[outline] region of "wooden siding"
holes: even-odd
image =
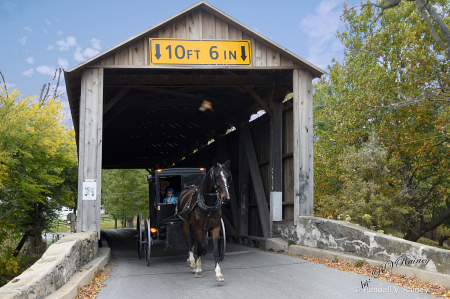
[[[283,143],[282,147],[283,159],[283,210],[282,214],[283,220],[293,220],[294,216],[294,206],[293,147],[293,117],[292,100],[284,104],[283,119]],[[270,120],[268,115],[264,115],[249,124],[255,151],[267,201],[270,197]],[[239,131],[234,131],[224,136],[228,156],[231,161],[231,169],[236,196],[239,196]],[[216,141],[195,153],[190,155],[180,162],[173,167],[204,167],[209,168],[213,159],[217,157]],[[256,236],[263,236],[263,234],[252,180],[249,180],[249,218],[248,223],[249,235]],[[230,206],[226,205],[223,212],[230,221],[233,219]],[[241,202],[240,198],[237,198],[238,206]]]
[[[252,52],[253,66],[293,66],[294,64],[292,60],[280,54],[276,49],[272,48],[242,32],[225,21],[202,9],[195,9],[150,32],[145,36],[132,41],[101,60],[101,65],[149,65],[149,55],[148,42],[149,38],[177,38],[200,39],[221,39],[244,40],[250,40],[252,45]]]

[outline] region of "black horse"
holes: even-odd
[[[219,246],[218,242],[221,231],[222,204],[226,204],[230,199],[228,181],[232,177],[229,168],[230,162],[229,160],[222,164],[217,163],[214,158],[213,166],[207,173],[205,177],[201,182],[199,187],[191,186],[183,190],[177,202],[178,207],[178,211],[182,211],[181,217],[185,220],[183,223],[183,229],[185,233],[189,250],[188,264],[197,277],[203,277],[203,273],[201,267],[201,256],[206,253],[206,249],[205,244],[202,244],[202,239],[207,231],[212,231],[214,248],[213,252],[215,259],[215,277],[217,281],[225,281],[221,273],[219,265]],[[193,253],[194,247],[193,248],[194,238],[197,243],[197,254],[198,258],[196,264]],[[193,237],[191,234],[191,226],[193,229]]]

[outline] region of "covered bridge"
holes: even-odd
[[[78,222],[79,231],[100,231],[101,181],[101,169],[152,169],[166,167],[209,167],[213,158],[218,157],[221,162],[230,157],[233,177],[231,204],[225,214],[227,225],[237,234],[269,237],[274,221],[295,221],[298,215],[314,215],[313,186],[313,118],[312,79],[320,76],[325,72],[204,1],[194,5],[65,72],[66,87],[76,134],[79,161]],[[267,114],[249,123],[250,116],[260,110],[265,110]],[[212,109],[205,112],[198,110],[202,103],[211,103]],[[286,95],[292,92],[294,96],[285,102]],[[236,130],[226,134],[231,127]],[[88,186],[91,193],[85,192]]]

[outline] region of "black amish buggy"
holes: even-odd
[[[143,252],[148,267],[151,254],[151,247],[156,244],[163,243],[166,250],[171,250],[188,249],[185,232],[183,230],[183,221],[186,221],[177,209],[178,204],[170,203],[164,203],[164,191],[169,187],[173,189],[174,196],[180,198],[180,194],[185,190],[192,188],[196,189],[205,178],[206,172],[204,168],[171,168],[154,170],[146,176],[149,184],[149,207],[150,215],[149,219],[145,219],[145,223],[142,227],[141,220],[141,215],[138,215],[137,224],[137,249],[139,259]],[[225,227],[221,219],[221,230],[219,242],[220,260],[224,258],[226,243]],[[202,240],[203,246],[212,238],[209,231]]]

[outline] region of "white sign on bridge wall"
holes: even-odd
[[[96,180],[94,179],[84,179],[83,182],[83,200],[96,200]]]

